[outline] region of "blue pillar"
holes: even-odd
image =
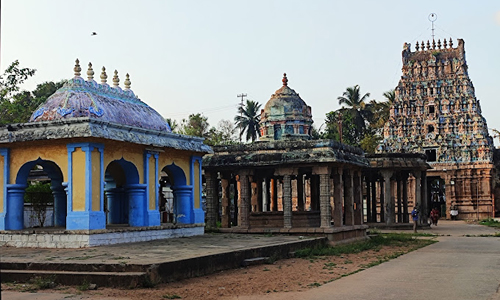
[[[160,223],[159,200],[159,180],[158,173],[159,175],[158,164],[158,160],[159,154],[155,151],[147,150],[144,154],[144,182],[148,187],[146,190],[146,203],[147,211],[146,226],[159,226],[161,222]],[[154,166],[155,170],[154,174],[155,174],[154,178],[150,178],[149,173],[150,175],[150,165],[149,161],[150,157],[154,157],[155,161],[155,165]],[[155,207],[152,211],[149,207],[149,202],[152,197],[155,202]],[[154,194],[150,196],[149,189],[149,185],[154,185]]]
[[[176,186],[172,187],[174,196],[174,216],[176,223],[189,224],[194,223],[193,216],[193,209],[194,205],[193,194],[193,190],[192,186]]]
[[[202,183],[202,157],[196,156],[191,157],[190,169],[191,183],[193,186],[193,194],[195,190],[194,186],[196,182],[195,177],[195,170],[198,174],[197,179],[199,184],[198,187],[199,195],[194,195],[193,198],[193,218],[192,223],[205,223],[205,211],[203,210]],[[199,208],[194,208],[194,197],[198,196],[200,200]],[[195,162],[198,162],[198,167],[196,171],[195,169]]]
[[[62,184],[60,184],[51,187],[54,199],[54,227],[66,227],[67,201],[67,197],[65,189]]]
[[[5,226],[5,230],[22,230],[24,227],[24,198],[25,190],[27,186],[26,184],[8,184],[7,187],[7,196],[6,201],[7,201]]]
[[[121,188],[112,188],[105,191],[107,199],[108,218],[107,223],[110,224],[121,224],[125,223],[124,213],[123,206],[124,208],[123,202],[127,201],[123,198],[124,194],[124,190]]]
[[[9,156],[10,150],[7,148],[0,148],[0,154],[3,158],[4,162],[3,163],[3,170],[0,170],[3,174],[2,190],[0,190],[0,193],[2,193],[3,203],[2,212],[0,212],[0,230],[6,230],[6,226],[7,220],[6,221],[7,205],[7,187],[8,179],[10,175]]]
[[[129,201],[129,225],[133,227],[147,226],[146,214],[147,210],[146,192],[147,186],[146,184],[130,184],[126,186],[126,191],[128,195]]]
[[[84,143],[67,144],[68,154],[68,205],[66,223],[66,230],[88,230],[105,229],[106,227],[105,215],[103,210],[103,206],[104,190],[103,192],[104,182],[103,154],[104,144]],[[73,163],[72,154],[76,148],[81,148],[85,153],[85,187],[86,191],[85,198],[85,211],[72,211],[73,180],[72,176],[73,172]],[[94,175],[92,171],[92,163],[91,154],[94,149],[98,149],[100,153],[100,181],[100,207],[98,211],[92,211],[92,178]]]

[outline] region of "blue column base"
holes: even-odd
[[[94,211],[90,212],[84,211],[79,211],[73,212],[68,213],[66,221],[66,230],[89,230],[106,229],[105,219],[106,220],[104,212],[100,211]]]
[[[0,213],[0,230],[6,230],[6,217],[5,213]]]
[[[192,224],[196,222],[194,222],[193,209],[194,204],[193,195],[193,190],[191,186],[173,186],[174,202],[174,206],[175,214],[174,218],[176,218],[176,223],[187,224]]]
[[[148,210],[148,215],[147,226],[160,226],[160,212],[156,210]]]
[[[200,209],[194,209],[194,223],[198,224],[206,222],[205,221],[205,211],[204,213],[203,209],[199,208]]]

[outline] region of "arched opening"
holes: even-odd
[[[67,207],[67,196],[63,182],[63,178],[62,171],[56,163],[39,158],[39,159],[25,163],[19,170],[17,174],[15,184],[7,185],[7,200],[6,229],[17,230],[33,227],[65,227],[66,223]]]
[[[134,164],[123,159],[113,161],[106,167],[105,174],[105,201],[106,225],[133,226],[144,226],[146,203],[145,197],[145,186],[139,183],[139,174],[137,169]]]
[[[192,223],[194,202],[193,197],[193,187],[187,185],[186,176],[183,169],[173,163],[171,165],[167,165],[161,170],[160,187],[160,211],[163,224],[164,223],[178,223],[187,224]]]

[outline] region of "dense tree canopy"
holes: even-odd
[[[37,108],[41,104],[58,89],[63,86],[65,81],[61,81],[56,83],[52,82],[45,82],[38,85],[34,91],[21,91],[19,86],[36,73],[34,69],[19,68],[19,63],[16,59],[6,70],[4,74],[0,76],[0,125],[15,123],[23,123],[28,121],[31,115]]]
[[[353,87],[348,87],[342,96],[338,97],[339,104],[343,104],[347,106],[326,114],[325,125],[325,132],[319,134],[323,138],[327,138],[340,141],[340,118],[342,121],[342,142],[353,146],[360,147],[365,151],[372,154],[382,139],[382,130],[389,117],[389,112],[395,98],[394,89],[382,94],[387,101],[379,102],[372,100],[368,103],[365,102],[370,95],[369,92],[361,96],[359,85]]]

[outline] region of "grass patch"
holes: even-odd
[[[165,294],[167,295],[163,295],[162,298],[167,299],[181,299],[182,297],[176,294]]]
[[[403,233],[391,233],[389,234],[380,234],[372,236],[369,240],[365,241],[348,244],[340,245],[334,247],[328,246],[320,246],[312,248],[307,248],[299,250],[295,252],[296,257],[311,259],[318,256],[340,256],[343,254],[347,254],[360,253],[369,250],[375,250],[379,249],[383,246],[412,246],[416,249],[437,242],[433,240],[414,238],[419,235]]]
[[[479,224],[487,226],[496,228],[500,228],[500,222],[490,218],[479,221]]]
[[[51,275],[53,276],[43,277],[35,277],[33,280],[34,289],[41,290],[47,289],[55,287],[55,275]]]

